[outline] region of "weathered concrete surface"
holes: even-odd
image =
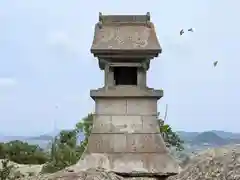
[[[100,16],[100,21],[96,24],[94,33],[94,37],[91,49],[91,52],[94,53],[100,50],[107,50],[112,53],[112,50],[116,50],[120,51],[125,50],[142,50],[146,55],[146,50],[155,50],[159,53],[161,52],[161,48],[157,38],[154,26],[150,21],[150,17],[146,15],[130,15],[126,16],[116,15],[109,15],[105,16]]]
[[[96,104],[95,108],[96,114],[94,118],[92,133],[89,138],[89,142],[87,148],[86,153],[81,161],[77,164],[79,171],[86,170],[90,168],[96,168],[100,167],[119,174],[127,174],[132,176],[136,175],[147,176],[153,176],[172,175],[178,173],[179,167],[173,158],[169,154],[158,128],[157,119],[157,98],[148,98],[143,96],[142,98],[98,98],[95,100]]]
[[[114,23],[105,24],[100,28],[98,23],[95,27],[95,37],[93,43],[92,49],[110,49],[108,50],[117,49],[131,50],[134,49],[144,49],[142,50],[151,49],[155,49],[160,48],[160,46],[157,40],[154,27],[152,23],[148,26],[145,22],[141,22],[137,24],[131,23],[133,24],[129,24],[118,22],[117,25]]]
[[[86,154],[82,161],[81,161],[73,167],[78,170],[75,171],[84,171],[91,167],[92,168],[96,168],[100,167],[106,169],[106,171],[110,171],[115,172],[119,174],[131,176],[167,176],[176,174],[176,169],[180,168],[177,164],[171,163],[175,161],[172,157],[165,154],[160,154],[154,153],[156,154],[146,153],[131,153],[133,154],[127,153],[122,154],[98,153],[92,153],[90,154]]]
[[[158,56],[162,51],[162,49],[157,38],[154,26],[152,22],[150,22],[150,15],[148,14],[146,15],[103,15],[99,15],[99,21],[95,27],[94,36],[91,51],[95,57],[98,57],[99,65],[102,70],[105,69],[106,61],[111,62],[116,62],[120,63],[120,61],[127,63],[134,62],[145,62],[153,58]]]

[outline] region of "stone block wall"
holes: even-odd
[[[123,98],[103,98],[96,100],[96,113],[94,117],[94,125],[92,131],[92,133],[89,138],[89,142],[88,151],[92,153],[133,153],[137,152],[142,153],[162,153],[166,151],[165,147],[157,143],[162,141],[159,131],[157,120],[157,99],[151,98],[131,98],[127,99]]]
[[[126,116],[126,115],[130,116],[135,115],[157,115],[157,99],[155,98],[146,98],[142,97],[144,98],[100,98],[96,99],[95,104],[95,110],[97,115],[121,115]]]

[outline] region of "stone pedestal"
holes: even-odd
[[[169,176],[177,173],[179,166],[169,154],[159,131],[157,120],[157,100],[163,96],[163,92],[161,90],[145,89],[144,90],[139,87],[129,86],[120,86],[108,90],[104,88],[97,90],[92,90],[91,95],[95,100],[95,114],[92,132],[89,138],[89,142],[86,153],[83,157],[81,164],[81,169],[85,170],[89,168],[98,167],[104,168],[108,171],[112,171],[122,175],[139,176],[160,176],[164,175]]]

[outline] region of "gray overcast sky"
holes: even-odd
[[[165,92],[165,97],[159,101],[159,109],[163,114],[166,103],[169,104],[168,122],[175,130],[200,131],[213,129],[239,132],[240,123],[239,119],[240,113],[239,105],[240,101],[239,89],[240,41],[240,26],[238,22],[240,2],[236,0],[152,0],[145,1],[129,0],[114,1],[108,0],[94,1],[60,0],[0,0],[0,119],[1,123],[0,133],[11,135],[33,135],[53,131],[53,123],[55,119],[58,129],[73,127],[78,120],[89,112],[93,111],[94,103],[89,96],[89,89],[101,87],[103,83],[103,73],[99,70],[97,62],[90,53],[90,48],[93,36],[93,28],[98,19],[99,10],[105,14],[144,14],[149,11],[155,26],[163,51],[161,56],[152,61],[148,77],[148,86],[156,88],[163,88]],[[180,37],[179,32],[181,28],[190,28],[195,27],[195,33],[187,33]],[[214,69],[212,63],[216,60],[220,62]]]

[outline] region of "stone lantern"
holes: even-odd
[[[99,21],[95,26],[94,37],[91,52],[98,60],[100,69],[105,72],[104,87],[90,91],[90,95],[95,102],[95,111],[92,131],[88,141],[88,146],[79,164],[80,170],[85,170],[89,168],[103,168],[108,171],[112,171],[120,175],[127,176],[143,176],[160,177],[163,179],[178,172],[179,167],[175,160],[170,156],[159,130],[157,119],[158,119],[157,101],[163,96],[163,91],[150,88],[147,87],[147,73],[152,59],[160,54],[162,50],[158,41],[153,23],[150,20],[150,14],[142,15],[103,15],[99,13]]]

